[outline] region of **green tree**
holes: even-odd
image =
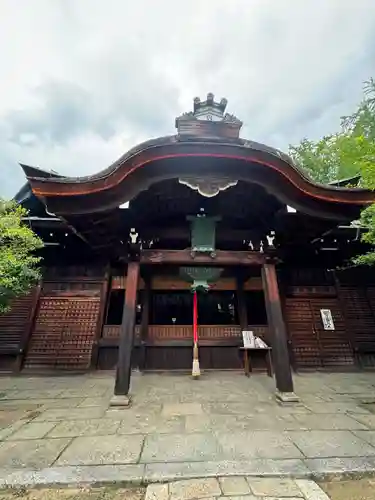
[[[371,77],[364,85],[364,92],[362,100],[352,115],[342,117],[339,132],[316,141],[303,140],[296,146],[290,146],[290,154],[296,163],[309,174],[312,179],[318,182],[325,183],[350,177],[360,174],[361,178],[359,185],[375,191],[375,80]],[[362,237],[362,241],[375,247],[375,204],[361,211],[360,224],[366,229]],[[361,265],[375,265],[375,250],[353,258],[354,264]]]
[[[290,146],[289,153],[293,159],[314,181],[325,184],[335,180],[344,179],[356,176],[361,170],[361,164],[362,150],[366,145],[361,137],[357,137],[350,133],[341,132],[336,134],[324,137],[318,141],[312,141],[304,138],[298,146]]]
[[[371,78],[364,83],[364,97],[354,113],[351,115],[342,117],[341,122],[341,127],[346,132],[358,136],[362,136],[372,141],[375,141],[375,80]]]
[[[27,211],[19,205],[14,202],[6,201],[0,199],[0,313],[4,312],[9,309],[12,299],[26,294],[31,288],[40,278],[40,273],[38,267],[41,258],[37,256],[36,251],[42,247],[43,243],[39,237],[36,236],[30,228],[23,224],[22,219],[27,215]]]

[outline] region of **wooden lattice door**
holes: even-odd
[[[340,288],[340,296],[345,308],[345,314],[346,320],[349,330],[351,341],[357,357],[359,364],[364,367],[375,367],[375,289],[372,287],[362,287],[358,286],[342,285]]]
[[[315,332],[316,332],[320,349],[320,355],[322,366],[327,367],[335,366],[340,367],[349,366],[354,364],[354,359],[353,350],[348,339],[345,326],[345,322],[338,300],[334,298],[317,299],[310,300],[310,305],[312,312]],[[321,309],[329,309],[332,315],[334,326],[334,330],[328,330],[324,329],[321,313]]]
[[[297,368],[315,368],[352,365],[354,362],[353,350],[348,340],[343,316],[337,298],[307,298],[305,299],[286,299],[286,318],[291,344],[294,363]],[[330,309],[334,324],[334,330],[325,330],[323,324],[321,316],[321,309]]]
[[[313,313],[309,299],[296,299],[288,298],[285,302],[285,307],[286,319],[292,350],[292,357],[295,368],[317,368],[321,367],[320,349],[317,333],[314,327]]]
[[[69,299],[56,297],[40,297],[39,307],[26,356],[25,363],[25,368],[35,368],[39,367],[46,368],[54,368],[57,361],[57,356],[60,348],[62,332],[64,327],[65,320],[69,306]]]
[[[25,367],[34,368],[87,369],[90,364],[92,349],[99,318],[100,306],[100,297],[41,297],[39,308],[25,361]]]
[[[95,338],[100,308],[100,297],[92,298],[80,298],[68,299],[69,302],[60,341],[59,349],[57,355],[56,365],[58,368],[77,369],[87,369],[90,365],[92,349]]]

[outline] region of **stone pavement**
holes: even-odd
[[[172,482],[164,484],[153,484],[148,486],[146,492],[145,500],[197,500],[201,499],[212,500],[279,500],[283,499],[294,500],[331,500],[318,485],[313,480],[301,480],[266,478],[255,479],[242,476],[235,477],[225,477],[201,479],[194,479]]]
[[[375,373],[306,374],[295,376],[295,389],[302,402],[288,406],[279,406],[274,397],[274,381],[265,375],[254,375],[249,379],[236,372],[208,372],[196,381],[183,374],[135,374],[132,379],[133,404],[130,409],[109,409],[114,383],[113,374],[101,373],[47,377],[0,377],[0,485],[94,483],[122,482],[148,483],[190,478],[232,476],[277,476],[299,478],[322,478],[337,474],[375,474]]]
[[[271,479],[256,479],[239,476],[237,477],[226,477],[186,480],[161,484],[152,484],[147,487],[127,488],[112,486],[103,487],[91,486],[59,489],[55,488],[25,488],[19,489],[12,488],[0,490],[0,500],[11,500],[18,497],[28,500],[170,500],[197,500],[201,499],[214,500],[331,500],[317,484],[311,480]],[[356,491],[355,483],[351,492],[350,500],[358,498],[352,494]],[[360,487],[361,492],[366,491]]]

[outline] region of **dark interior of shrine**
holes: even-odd
[[[151,305],[147,324],[154,325],[193,325],[193,296],[190,290],[153,290],[150,299]],[[225,290],[207,292],[198,294],[198,317],[200,325],[235,325],[239,324],[237,299],[235,291]],[[264,298],[264,292],[259,290],[244,292],[249,323],[253,325],[267,325],[267,319]],[[109,303],[106,321],[107,325],[120,325],[123,311],[125,290],[112,290],[109,299]],[[136,323],[140,325],[142,308],[142,291],[139,291]]]

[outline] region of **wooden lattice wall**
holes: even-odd
[[[35,321],[25,359],[25,367],[36,369],[73,369],[80,370],[89,368],[92,362],[93,350],[97,343],[97,339],[100,333],[107,289],[107,278],[104,274],[100,276],[98,271],[82,275],[82,271],[78,270],[71,276],[64,270],[68,276],[64,277],[53,276],[53,280],[48,281],[48,276],[43,284]]]

